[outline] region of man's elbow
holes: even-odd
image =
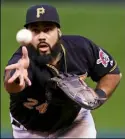
[[[122,73],[120,73],[119,75],[120,77],[120,81],[122,77]]]
[[[122,77],[122,73],[118,74],[116,74],[116,79],[114,79],[118,81],[118,83],[119,83]]]

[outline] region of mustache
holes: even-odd
[[[39,44],[37,46],[37,48],[45,47],[46,46],[50,48],[51,49],[50,45],[44,41],[43,41],[39,42]]]

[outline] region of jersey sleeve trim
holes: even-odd
[[[109,72],[112,72],[114,69],[115,71],[115,69],[117,66],[117,62],[115,60],[115,65],[113,67]]]

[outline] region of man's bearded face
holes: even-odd
[[[37,50],[37,54],[40,60],[38,60],[44,63],[48,63],[54,58],[58,55],[61,50],[59,32],[60,31],[59,28],[57,28],[55,24],[50,22],[46,22],[42,23],[43,22],[39,22],[31,24],[28,27],[28,28],[32,33],[33,35],[32,46]]]

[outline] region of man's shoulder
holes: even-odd
[[[86,41],[88,39],[86,37],[79,35],[62,35],[61,39],[62,37],[62,40],[67,41],[80,41],[78,40]]]
[[[60,38],[66,43],[64,44],[68,44],[69,45],[66,47],[70,47],[71,45],[72,48],[77,47],[77,50],[79,48],[84,49],[88,49],[89,46],[90,48],[91,42],[92,41],[87,38],[83,36],[77,35],[64,35]]]

